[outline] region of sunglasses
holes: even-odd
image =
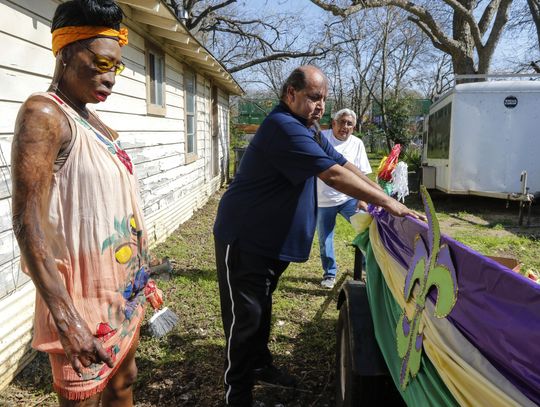
[[[115,71],[115,75],[119,75],[125,68],[125,65],[122,61],[116,64],[109,58],[102,55],[96,53],[86,46],[83,47],[94,55],[94,61],[95,69],[100,73],[106,73],[111,71]]]

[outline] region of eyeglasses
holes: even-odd
[[[343,126],[354,127],[354,123],[352,121],[342,120],[338,120],[337,122],[339,126]]]
[[[86,46],[83,47],[94,55],[94,63],[96,70],[100,73],[106,73],[111,71],[115,71],[115,75],[119,75],[125,68],[125,65],[122,61],[116,64],[109,58],[102,55],[96,53]]]

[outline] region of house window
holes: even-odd
[[[149,114],[161,115],[164,116],[166,112],[165,107],[165,58],[163,52],[151,45],[147,44],[146,57],[146,61],[147,73],[146,77],[147,83],[147,110]]]
[[[195,73],[186,69],[184,72],[185,105],[185,114],[186,146],[186,152],[187,162],[196,159],[197,148],[196,143],[196,129],[197,125],[196,120],[196,77]]]

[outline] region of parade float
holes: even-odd
[[[420,192],[428,223],[408,217],[402,218],[392,216],[380,208],[370,207],[369,213],[355,215],[351,220],[358,234],[353,243],[365,257],[364,278],[344,285],[339,299],[340,319],[338,324],[337,381],[337,406],[370,405],[378,400],[384,405],[404,403],[409,406],[540,406],[540,284],[448,237],[441,233],[433,204],[427,190],[422,186]],[[391,181],[381,183],[386,191],[392,193]]]

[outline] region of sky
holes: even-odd
[[[243,2],[250,7],[255,7],[258,9],[268,11],[268,13],[284,11],[295,11],[304,13],[306,17],[317,18],[323,18],[327,12],[318,7],[308,0],[292,0],[294,1],[286,0],[244,0]]]

